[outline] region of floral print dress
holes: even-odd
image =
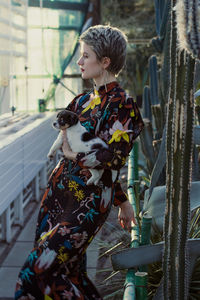
[[[68,108],[78,114],[81,123],[90,133],[99,137],[107,143],[108,147],[100,150],[96,149],[85,153],[78,153],[76,161],[72,161],[65,158],[61,159],[49,178],[48,184],[41,203],[36,231],[35,246],[29,255],[19,274],[16,287],[15,299],[57,300],[64,299],[90,300],[95,299],[102,299],[82,268],[82,260],[88,246],[105,221],[110,211],[112,204],[117,205],[127,200],[118,180],[112,181],[112,169],[119,171],[124,164],[133,144],[134,139],[138,136],[144,125],[135,101],[124,92],[117,82],[112,82],[104,86],[87,94],[81,94],[72,101]],[[89,168],[105,169],[98,185],[90,185],[86,184],[91,175]]]

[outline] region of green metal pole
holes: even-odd
[[[142,219],[141,234],[141,238],[140,245],[148,245],[150,242],[151,231],[152,217],[149,215],[144,215]],[[146,265],[144,266],[139,267],[140,272],[147,272],[147,267]]]
[[[134,156],[133,154],[134,164],[134,180],[138,180],[139,178],[138,162],[138,150],[139,146],[137,141],[136,141],[133,146],[133,150]]]
[[[134,186],[135,182],[134,179],[137,178],[138,180],[138,167],[135,168],[135,166],[138,166],[137,159],[138,161],[137,153],[138,149],[133,147],[133,148],[130,154],[128,164],[128,189],[127,189],[129,201],[132,204],[135,215],[137,217],[139,212],[138,208],[136,196],[134,190]],[[126,280],[124,286],[124,291],[123,300],[136,300],[135,281],[135,270],[130,268],[127,272],[126,276]],[[131,243],[130,248],[135,248],[139,247],[140,243],[140,238],[139,225],[137,224],[132,227],[131,232]],[[136,151],[136,155],[134,155],[134,151]],[[136,147],[139,145],[135,146]]]
[[[136,300],[135,281],[135,270],[133,269],[129,269],[127,272],[126,276],[126,280],[124,286],[124,291],[123,300]],[[134,226],[133,225],[131,232],[131,243],[130,247],[132,248],[136,248],[139,247],[139,229],[138,225]]]
[[[139,212],[140,208],[139,203],[139,184],[138,177],[139,179],[138,170],[138,142],[135,142],[133,147],[130,153],[128,163],[128,178],[127,182],[128,186],[128,197],[130,194],[129,200],[133,207],[135,215],[137,218],[139,216]]]
[[[148,296],[147,289],[147,280],[148,276],[146,272],[136,272],[135,275],[135,280],[136,292],[136,296],[137,300],[143,300],[147,299],[147,294]]]
[[[139,174],[138,161],[139,153],[138,155],[139,148],[139,144],[136,140],[133,146],[133,157],[134,177],[134,185],[133,187],[135,192],[136,202],[137,214],[138,216],[140,211],[139,194],[139,183],[140,185],[139,178]]]
[[[127,272],[126,276],[126,280],[124,286],[124,291],[123,300],[136,300],[135,283],[135,278],[134,273],[135,275],[135,270],[133,269],[129,269]],[[140,238],[139,233],[139,227],[140,226],[136,225],[132,227],[131,234],[131,243],[130,247],[132,248],[136,248],[139,247],[140,241],[139,243]],[[129,201],[132,203],[134,203],[135,197],[133,189],[132,191],[128,191]]]
[[[127,272],[126,276],[126,280],[124,286],[124,291],[123,300],[136,300],[136,296],[135,283],[135,270],[133,269],[129,269]]]
[[[151,229],[152,220],[152,216],[148,215],[144,215],[142,220],[141,233],[141,240],[140,245],[146,245],[150,243]]]

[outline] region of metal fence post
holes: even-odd
[[[39,182],[39,174],[37,174],[34,180],[34,184],[35,194],[35,198],[36,202],[39,202],[40,198]]]
[[[147,282],[148,274],[145,272],[136,272],[135,275],[135,282],[136,290],[137,300],[143,300],[147,299]]]
[[[14,223],[21,226],[23,225],[23,192],[21,192],[14,202]]]
[[[147,279],[148,275],[147,272],[141,272],[142,270],[144,271],[148,270],[146,266],[139,267],[140,272],[136,272],[134,269],[129,269],[126,275],[126,279],[124,287],[125,288],[124,293],[123,300],[143,300],[147,299]],[[128,197],[131,204],[132,204],[136,219],[138,220],[139,212],[140,208],[139,199],[139,182],[138,159],[138,142],[135,143],[129,157],[128,166]],[[137,248],[141,245],[149,244],[151,231],[151,227],[152,217],[147,215],[143,217],[141,231],[141,239],[140,236],[140,232],[139,223],[133,226],[131,232],[131,248]]]
[[[45,189],[47,185],[47,169],[46,162],[43,168],[42,168],[40,176],[41,176],[40,179],[40,185],[41,189]]]
[[[8,208],[7,208],[5,213],[6,219],[5,226],[6,224],[6,242],[9,243],[11,242],[11,217],[10,206],[9,204]]]
[[[135,217],[137,217],[139,212],[138,210],[138,206],[136,197],[134,189],[134,183],[135,177],[138,177],[138,168],[135,155],[136,147],[139,146],[135,144],[130,154],[128,164],[128,190],[127,188],[128,196],[129,200],[133,207]],[[126,276],[126,280],[124,286],[124,291],[123,300],[136,300],[135,279],[135,270],[130,268],[127,272]],[[140,241],[139,224],[132,226],[131,235],[131,247],[135,248],[139,247]]]

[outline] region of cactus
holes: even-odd
[[[177,31],[179,43],[180,48],[186,50],[190,53],[196,58],[200,59],[200,1],[198,0],[177,0],[177,3],[175,7],[176,11],[177,21]]]
[[[156,158],[155,153],[152,142],[153,140],[153,129],[150,120],[146,119],[144,119],[144,122],[145,126],[140,136],[141,145],[142,151],[146,158],[147,167],[149,174],[152,171],[155,163]]]
[[[165,37],[166,31],[166,27],[168,22],[168,18],[170,9],[170,0],[166,0],[168,1],[165,1],[165,5],[163,7],[162,19],[161,21],[159,35],[159,37],[162,41]]]
[[[150,120],[151,122],[152,120],[151,104],[150,101],[150,90],[149,86],[145,86],[143,92],[143,117]]]
[[[155,124],[156,129],[157,133],[155,136],[156,139],[160,139],[162,135],[163,124],[162,119],[162,113],[159,99],[158,92],[158,87],[159,83],[158,80],[158,72],[157,59],[155,55],[152,55],[149,60],[149,64],[150,82],[150,96],[152,108],[152,112],[154,116]]]
[[[150,80],[150,91],[151,103],[152,105],[156,105],[159,104],[158,93],[158,84],[157,67],[157,59],[155,55],[152,55],[149,60],[149,64]]]
[[[157,52],[162,53],[163,49],[163,44],[159,37],[155,37],[151,40],[152,44],[156,50]]]
[[[163,63],[161,69],[159,80],[160,88],[160,93],[159,98],[161,107],[162,115],[162,123],[165,124],[166,113],[165,108],[166,110],[166,104],[168,100],[169,95],[170,75],[170,35],[171,25],[169,21],[165,29],[164,40],[161,39],[161,42],[163,42]],[[177,25],[178,32],[182,31],[182,36],[178,35],[179,39],[184,40],[184,37],[183,26],[180,22],[180,17],[181,11],[180,7],[178,10],[178,4],[176,4],[176,15],[178,12],[177,20],[178,24]],[[165,4],[165,10],[163,14],[163,19],[165,15],[166,20],[167,19],[166,17],[170,7],[170,0],[168,0]],[[200,119],[200,111],[197,101],[196,104],[196,112],[198,119],[199,121]],[[196,81],[195,85],[196,87],[199,81],[199,75],[200,73],[198,68],[196,70]],[[178,1],[180,6],[182,2],[182,8],[183,6],[183,2],[185,1]],[[158,128],[164,126],[159,124],[155,126]],[[154,185],[155,187],[155,183],[154,181]],[[183,12],[182,15],[184,15]],[[162,23],[161,26],[162,28]],[[160,31],[161,33],[161,28]],[[198,67],[198,63],[197,66]]]
[[[170,78],[170,34],[171,27],[170,26],[170,22],[168,22],[166,26],[166,29],[165,38],[163,41],[163,62],[162,67],[160,73],[160,78],[159,76],[160,82],[160,96],[161,106],[163,114],[163,120],[165,120],[166,114],[166,110],[165,112],[166,106],[168,99],[169,90]]]
[[[164,232],[164,251],[161,250],[160,244],[131,249],[125,253],[121,253],[115,257],[116,261],[112,260],[114,266],[116,264],[118,269],[129,268],[152,263],[151,258],[156,257],[155,261],[159,261],[163,254],[163,279],[154,299],[162,299],[166,300],[170,299],[183,300],[188,299],[190,277],[194,266],[195,260],[198,255],[191,246],[197,243],[199,248],[199,240],[189,240],[190,215],[190,192],[192,172],[192,166],[194,119],[194,80],[195,60],[190,53],[180,49],[178,45],[178,39],[176,19],[176,11],[174,8],[176,4],[176,0],[165,0],[165,12],[169,11],[169,16],[165,34],[162,33],[163,39],[159,39],[163,44],[163,61],[162,70],[158,79],[157,72],[156,57],[152,58],[150,71],[151,81],[150,90],[153,86],[153,90],[149,94],[149,88],[145,86],[144,95],[145,103],[149,104],[149,98],[156,103],[151,102],[151,108],[145,109],[146,118],[152,111],[154,119],[158,119],[154,108],[160,104],[158,100],[162,99],[163,103],[167,103],[167,121],[163,135],[166,131],[166,201]],[[155,159],[155,148],[153,148],[152,143],[154,136],[150,121],[145,119],[145,128],[141,136],[141,143],[143,151],[148,159],[146,164],[152,164]],[[160,14],[160,1],[156,0],[156,11],[160,18],[166,16],[164,13]],[[157,83],[161,88],[161,98],[156,88]],[[157,30],[161,23],[159,18],[157,21]],[[164,141],[159,148],[163,151]],[[159,125],[155,123],[157,132]],[[148,254],[152,257],[147,259]],[[184,6],[187,1],[184,0]],[[160,127],[164,126],[164,122]]]
[[[170,0],[166,0],[164,6],[162,5],[163,12],[162,13],[162,19],[160,23],[160,27],[158,33],[158,37],[152,39],[152,44],[155,46],[156,50],[162,49],[163,62],[160,75],[159,82],[161,94],[161,97],[159,97],[163,115],[163,122],[165,119],[165,106],[167,102],[168,97],[169,83],[169,50],[170,52],[169,44],[170,26],[170,22],[168,22],[170,7]],[[159,1],[156,1],[157,7]],[[160,41],[160,46],[158,41],[158,40]]]
[[[189,276],[188,271],[187,243],[189,231],[190,211],[190,190],[191,176],[193,141],[194,111],[193,83],[194,79],[194,59],[183,51],[180,54],[177,50],[177,40],[176,17],[173,8],[177,1],[171,0],[171,40],[170,44],[171,52],[171,64],[170,62],[171,77],[170,92],[168,105],[167,124],[167,157],[166,172],[167,176],[166,187],[166,207],[164,231],[164,238],[165,242],[163,267],[164,277],[164,299],[187,299],[188,293]]]
[[[192,172],[193,135],[194,119],[194,73],[195,61],[191,55],[198,57],[198,51],[194,46],[192,51],[187,44],[186,51],[190,50],[190,54],[180,50],[178,42],[180,27],[180,23],[176,24],[176,15],[181,6],[186,10],[183,15],[186,16],[189,11],[190,16],[186,18],[191,19],[185,23],[190,24],[195,24],[195,17],[191,15],[194,11],[194,5],[192,11],[191,2],[189,5],[186,0],[182,1],[170,0],[165,2],[165,12],[161,15],[166,18],[167,12],[170,12],[165,32],[162,32],[161,38],[161,28],[157,31],[159,35],[159,40],[163,45],[163,63],[159,78],[155,79],[155,73],[156,61],[154,57],[152,61],[150,75],[153,79],[151,82],[159,81],[161,94],[157,96],[154,89],[154,96],[153,100],[159,98],[164,120],[165,116],[164,106],[168,101],[167,120],[166,128],[167,132],[166,147],[167,152],[166,181],[166,206],[164,232],[164,238],[165,244],[164,248],[163,267],[164,278],[162,287],[162,294],[164,299],[187,299],[188,295],[189,278],[187,250],[187,246],[190,218],[190,188]],[[188,30],[184,35],[194,36],[195,28],[184,27]],[[152,106],[151,109],[154,119],[158,121],[158,118],[155,112],[155,107]],[[156,128],[163,127],[164,122],[156,124]],[[156,10],[157,15],[159,11],[159,1],[155,1],[158,6]],[[193,4],[197,7],[197,3],[193,0]],[[157,21],[157,26],[163,24]],[[194,45],[194,39],[189,43]],[[197,32],[199,33],[199,27],[196,27]],[[176,4],[176,10],[173,9]],[[161,49],[161,44],[158,48]]]
[[[168,34],[168,17],[170,5],[169,6],[170,0],[155,0],[156,22],[156,29],[158,36],[152,39],[152,43],[155,47],[156,51],[160,53],[161,57],[164,56],[163,60],[166,61],[160,73],[158,65],[157,67],[157,59],[154,54],[149,60],[150,87],[146,86],[144,87],[143,96],[143,100],[144,106],[143,115],[145,119],[149,119],[152,123],[154,127],[152,129],[148,121],[144,124],[149,127],[144,129],[141,135],[142,151],[146,158],[147,162],[147,165],[150,175],[152,171],[154,163],[159,151],[163,129],[164,128],[165,120],[167,97],[169,86],[169,59],[165,59],[169,56],[169,41],[166,42]],[[157,183],[158,184],[164,184],[163,180],[164,176],[163,175]],[[163,81],[163,77],[165,78]]]
[[[165,0],[155,0],[155,5],[156,21],[155,19],[156,23],[155,21],[156,25],[156,31],[158,35],[160,35],[160,31],[162,20],[163,13],[165,4]]]

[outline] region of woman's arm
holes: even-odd
[[[122,227],[123,228],[129,230],[127,231],[131,231],[132,226],[137,224],[135,219],[134,212],[134,211],[131,204],[130,204],[129,200],[127,200],[119,205],[118,221]]]
[[[71,160],[76,160],[77,154],[79,153],[72,152],[72,151],[68,143],[66,134],[66,130],[62,130],[63,140],[63,142],[62,149],[65,157]]]

